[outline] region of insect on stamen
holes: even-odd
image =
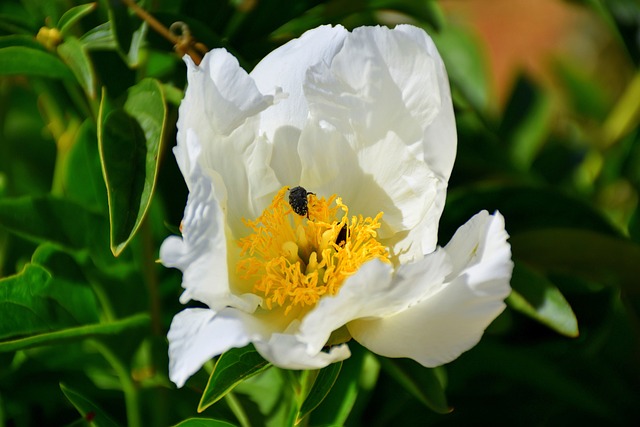
[[[289,203],[293,211],[297,214],[301,216],[305,216],[309,219],[308,210],[308,195],[315,194],[307,191],[306,189],[300,186],[296,186],[290,190],[289,199]]]

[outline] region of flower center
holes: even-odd
[[[362,264],[376,258],[389,262],[388,250],[376,240],[382,212],[378,213],[375,218],[359,216],[348,217],[348,207],[335,194],[327,200],[308,193],[308,212],[306,216],[297,215],[285,199],[289,187],[283,187],[275,196],[270,206],[254,221],[242,220],[253,232],[238,241],[241,248],[241,259],[237,264],[237,273],[241,279],[254,281],[253,292],[263,297],[263,308],[270,309],[280,307],[288,314],[295,308],[302,310],[313,307],[323,295],[336,295],[346,278],[354,274]]]

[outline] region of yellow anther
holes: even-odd
[[[309,195],[308,219],[295,214],[285,199],[287,186],[277,193],[269,207],[254,221],[243,221],[253,232],[238,242],[241,249],[241,258],[235,270],[241,279],[253,281],[253,291],[264,298],[262,307],[269,310],[282,307],[286,315],[293,312],[297,315],[312,308],[323,295],[336,295],[346,278],[354,274],[363,263],[377,258],[389,263],[388,250],[375,239],[383,213],[378,214],[375,218],[358,216],[348,217],[348,208],[334,195],[327,199]],[[338,236],[345,241],[335,242]],[[348,232],[339,234],[344,227]]]

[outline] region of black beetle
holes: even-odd
[[[293,211],[297,214],[301,216],[306,216],[308,219],[308,195],[315,193],[308,192],[304,187],[298,186],[290,189],[289,199],[289,203]]]

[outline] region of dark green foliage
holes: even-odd
[[[271,366],[250,346],[229,351],[195,375],[179,390],[169,381],[166,333],[172,318],[180,309],[180,274],[156,264],[162,239],[178,230],[188,192],[170,150],[175,143],[178,108],[186,80],[185,66],[173,46],[120,0],[72,1],[11,0],[0,2],[0,425],[262,426],[303,425],[313,426],[462,425],[634,425],[640,417],[640,377],[638,319],[640,308],[640,46],[640,7],[637,2],[617,0],[571,2],[601,23],[610,40],[607,49],[619,51],[625,70],[614,76],[618,89],[587,73],[584,66],[560,59],[549,64],[562,102],[524,72],[515,79],[502,111],[493,98],[487,57],[473,32],[448,20],[438,2],[402,0],[148,0],[136,2],[167,28],[177,21],[186,23],[193,37],[208,48],[226,47],[248,71],[272,49],[320,24],[341,24],[348,27],[406,21],[425,28],[433,37],[448,68],[458,127],[458,153],[439,232],[439,245],[445,245],[459,226],[480,210],[500,211],[506,219],[515,265],[508,308],[489,328],[479,345],[446,366],[428,370],[411,361],[379,358],[351,341],[352,357],[319,371],[293,372]]]

